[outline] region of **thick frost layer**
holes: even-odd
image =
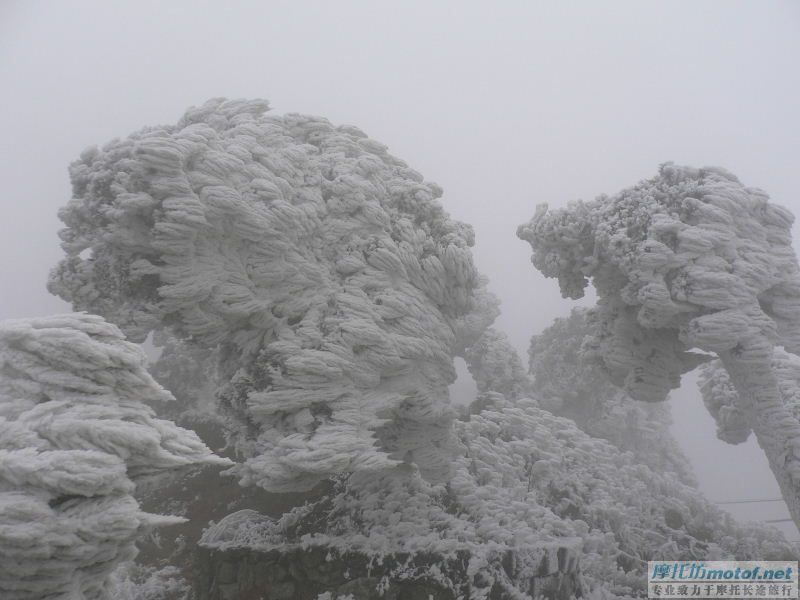
[[[0,595],[5,599],[63,598],[67,600],[107,598],[110,573],[122,562],[136,556],[135,539],[151,527],[183,520],[143,513],[131,494],[137,477],[193,464],[230,462],[213,455],[194,433],[157,418],[143,400],[169,400],[171,396],[146,373],[144,353],[136,346],[125,341],[119,329],[96,316],[73,314],[50,317],[0,322]]]
[[[558,278],[564,297],[580,298],[591,277],[600,298],[596,313],[600,331],[595,344],[609,371],[635,399],[661,401],[678,384],[680,376],[703,359],[685,352],[693,346],[711,352],[731,351],[755,336],[765,336],[793,351],[800,349],[800,275],[791,243],[792,214],[769,201],[763,191],[742,186],[734,176],[719,168],[696,169],[668,164],[662,167],[658,176],[611,197],[602,196],[592,202],[577,202],[564,209],[548,210],[544,204],[530,223],[519,228],[518,235],[533,246],[533,264],[547,276]]]
[[[454,447],[446,386],[455,379],[452,357],[468,346],[496,311],[471,260],[472,228],[449,219],[436,199],[442,192],[353,126],[333,126],[323,118],[298,115],[268,116],[266,101],[213,101],[186,113],[177,125],[148,129],[86,153],[70,168],[75,196],[59,215],[68,227],[61,234],[67,256],[52,274],[49,288],[79,308],[105,315],[138,341],[154,329],[166,327],[204,347],[222,347],[223,399],[242,423],[241,447],[250,458],[238,469],[244,483],[256,483],[274,491],[303,490],[336,473],[375,471],[403,462],[414,462],[431,481],[447,476]]]

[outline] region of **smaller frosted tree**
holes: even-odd
[[[668,431],[672,420],[669,407],[659,403],[644,403],[633,400],[622,390],[611,383],[603,371],[600,357],[594,355],[591,348],[584,348],[585,342],[593,340],[591,310],[575,307],[568,318],[558,318],[540,334],[532,337],[529,352],[530,373],[535,381],[535,390],[541,404],[555,414],[574,420],[580,429],[594,437],[605,439],[624,451],[631,451],[638,460],[657,472],[668,470],[677,474],[684,483],[694,484],[695,480],[688,461]]]
[[[591,343],[612,380],[638,400],[661,401],[679,384],[681,375],[709,358],[690,351],[695,348],[718,356],[737,392],[736,409],[753,430],[768,459],[795,522],[800,524],[800,425],[782,399],[772,361],[776,345],[796,354],[800,349],[800,273],[791,243],[792,214],[771,202],[763,191],[743,186],[733,175],[719,168],[699,169],[663,164],[658,175],[612,197],[601,196],[592,202],[577,202],[557,211],[541,206],[532,220],[518,229],[518,236],[533,246],[532,262],[544,275],[558,279],[564,297],[580,298],[591,279],[599,298],[594,316],[597,333]]]
[[[145,371],[145,355],[136,345],[126,342],[119,330],[99,317],[80,313],[42,318],[0,322],[0,597],[9,600],[31,600],[45,598],[100,600],[110,597],[112,571],[136,555],[135,540],[153,527],[184,521],[180,518],[143,513],[132,494],[137,480],[173,469],[200,464],[231,464],[228,460],[215,456],[192,432],[156,418],[144,401],[172,399]]]

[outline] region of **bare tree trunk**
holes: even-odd
[[[777,378],[772,367],[773,345],[770,340],[760,337],[748,341],[746,346],[718,354],[738,393],[739,399],[738,407],[746,414],[760,446],[764,451],[795,525],[800,529],[800,424],[783,401],[779,391]]]

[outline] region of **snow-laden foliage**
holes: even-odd
[[[471,496],[489,496],[486,486],[499,488],[498,503],[487,508],[500,514],[511,499],[523,497],[527,504],[536,503],[554,514],[582,540],[581,568],[590,583],[610,589],[615,597],[640,594],[646,578],[646,561],[667,556],[675,560],[711,559],[725,557],[794,557],[794,551],[778,531],[757,526],[742,526],[705,499],[693,486],[687,485],[673,471],[653,469],[642,463],[632,453],[620,453],[617,447],[588,435],[576,427],[572,420],[560,418],[537,406],[534,401],[524,399],[514,404],[486,410],[462,425],[461,439],[467,446],[471,481],[458,495],[458,501]],[[511,521],[499,523],[515,531],[517,522],[524,522],[525,515],[514,515]]]
[[[719,168],[696,169],[665,164],[656,177],[610,197],[602,196],[591,202],[578,202],[552,212],[542,205],[530,223],[519,228],[518,235],[533,246],[533,264],[549,277],[557,277],[564,296],[581,297],[591,277],[599,298],[593,317],[596,333],[589,343],[615,382],[636,400],[661,401],[679,384],[681,375],[710,358],[690,351],[695,347],[718,355],[736,391],[737,404],[720,410],[724,429],[732,441],[741,439],[748,426],[755,432],[796,524],[800,527],[800,424],[782,398],[772,362],[776,345],[794,353],[800,351],[800,271],[791,243],[792,213],[772,203],[763,191],[743,186],[733,175]]]
[[[670,471],[655,471],[605,441],[588,436],[569,419],[557,417],[529,398],[507,404],[498,396],[497,405],[456,424],[459,436],[468,451],[456,464],[454,479],[447,484],[432,484],[415,475],[402,477],[396,472],[352,486],[342,481],[325,500],[296,509],[275,522],[252,511],[237,513],[207,531],[203,543],[222,548],[242,546],[272,548],[294,543],[326,546],[334,550],[362,550],[380,562],[382,556],[400,552],[439,554],[443,559],[463,550],[471,556],[470,573],[485,586],[471,589],[475,599],[499,581],[509,590],[522,590],[527,577],[534,573],[547,549],[563,548],[581,557],[581,569],[589,585],[617,598],[642,595],[646,582],[646,560],[667,557],[675,560],[724,559],[788,559],[794,557],[793,549],[776,530],[759,526],[741,526]],[[510,550],[516,558],[518,579],[510,582],[499,565]]]
[[[584,343],[592,338],[590,311],[576,307],[568,317],[557,319],[539,335],[533,336],[529,350],[530,373],[534,378],[536,392],[542,406],[557,415],[572,419],[584,431],[592,436],[607,440],[623,451],[632,452],[635,458],[656,471],[667,470],[673,471],[686,483],[695,483],[690,464],[669,431],[672,420],[670,406],[663,404],[644,403],[634,400],[610,382],[604,370],[601,358],[593,354],[591,346],[585,348]]]
[[[732,351],[756,335],[763,335],[794,351],[800,348],[800,275],[791,243],[792,214],[771,202],[763,191],[743,186],[733,175],[719,168],[695,169],[664,164],[657,176],[611,197],[601,196],[592,202],[576,202],[563,209],[549,210],[543,205],[529,224],[519,227],[518,235],[533,246],[532,263],[546,276],[558,278],[564,297],[581,298],[591,278],[599,297],[596,313],[600,328],[596,343],[607,368],[634,398],[653,401],[662,400],[679,382],[680,375],[698,364],[702,357],[688,355],[685,350],[695,347],[714,352]]]
[[[251,458],[238,468],[242,481],[277,491],[304,490],[337,473],[380,470],[404,462],[414,462],[431,481],[446,478],[455,449],[450,427],[454,414],[447,401],[447,387],[454,379],[453,357],[494,314],[494,300],[488,299],[471,257],[472,228],[449,219],[437,200],[442,191],[353,126],[333,126],[326,119],[294,114],[271,116],[266,101],[211,101],[187,112],[176,125],[150,128],[86,152],[71,167],[74,197],[59,214],[67,227],[60,233],[67,256],[51,274],[50,289],[80,309],[102,314],[134,339],[141,340],[152,330],[165,327],[203,347],[222,346],[221,376],[229,382],[221,395],[241,423],[240,448]]]
[[[41,318],[0,321],[0,597],[11,600],[48,598],[70,600],[108,598],[110,575],[117,566],[136,555],[135,539],[153,527],[183,521],[178,518],[143,513],[132,495],[137,478],[191,465],[207,463],[230,464],[212,454],[194,433],[157,418],[144,401],[171,398],[144,369],[145,355],[136,345],[126,342],[118,328],[95,316],[73,314]]]

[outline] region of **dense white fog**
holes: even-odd
[[[67,167],[85,147],[127,135],[145,125],[176,122],[185,109],[213,97],[269,99],[274,111],[324,115],[335,124],[354,123],[444,189],[443,204],[453,218],[470,223],[476,231],[475,262],[503,303],[496,324],[525,357],[530,338],[579,303],[561,297],[556,281],[544,279],[530,263],[530,248],[516,237],[516,226],[528,221],[541,201],[555,207],[619,190],[657,173],[659,164],[718,165],[730,170],[746,185],[763,188],[775,202],[800,215],[796,181],[800,159],[800,69],[800,5],[792,2],[535,3],[431,2],[110,2],[75,2],[6,1],[0,4],[0,89],[4,90],[0,124],[0,178],[4,183],[0,233],[0,318],[46,315],[70,309],[44,289],[48,273],[60,257],[57,210],[71,197]],[[755,441],[736,447],[718,440],[691,373],[671,396],[675,425],[672,431],[694,466],[702,491],[712,500],[776,498],[781,494]],[[738,517],[758,519],[786,518],[786,506],[778,502],[727,507]],[[789,541],[799,539],[792,524],[781,523]],[[454,388],[467,391],[471,383],[461,379]]]

